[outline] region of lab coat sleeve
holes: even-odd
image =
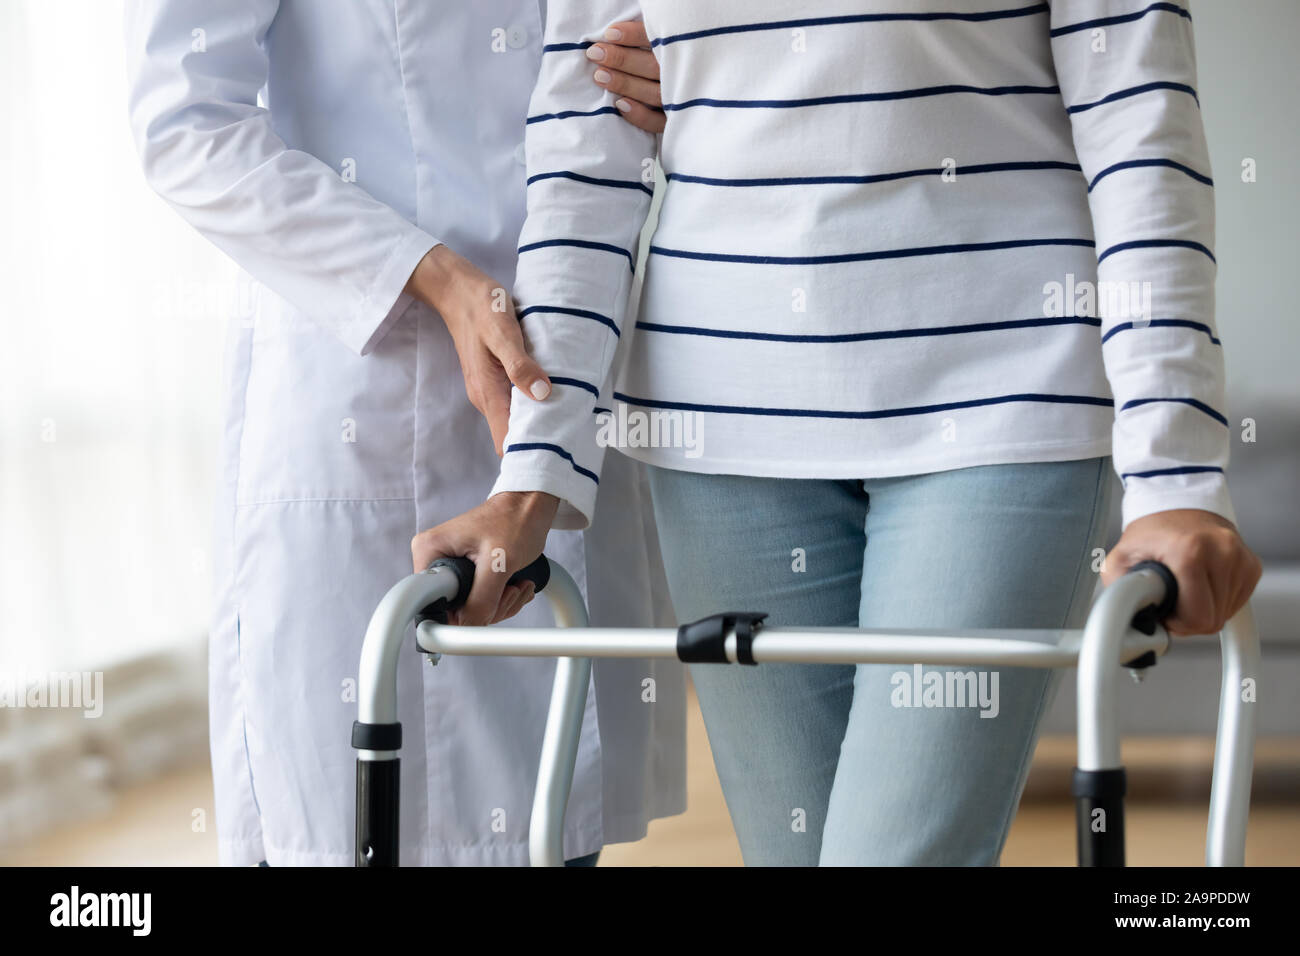
[[[614,105],[616,97],[597,86],[590,77],[597,67],[584,53],[612,21],[641,19],[639,3],[616,0],[549,0],[542,68],[530,104],[525,141],[529,182],[527,216],[520,238],[515,296],[529,349],[553,382],[551,394],[543,403],[514,392],[500,475],[491,494],[507,491],[544,491],[561,499],[555,527],[583,528],[590,522],[594,509],[604,449],[598,439],[601,411],[613,406],[605,383],[621,336],[632,333],[624,327],[640,233],[649,210],[657,139],[625,122]]]
[[[289,147],[275,134],[268,111],[258,106],[258,95],[268,79],[268,60],[264,40],[280,0],[127,0],[125,14],[130,121],[148,183],[171,206],[250,275],[338,336],[349,348],[364,356],[411,303],[403,289],[417,263],[438,241],[312,155]]]
[[[1234,520],[1224,474],[1229,454],[1230,429],[1226,415],[1224,361],[1215,318],[1214,195],[1198,97],[1191,18],[1183,6],[1134,0],[1051,0],[1051,46],[1062,95],[1071,119],[1074,145],[1087,181],[1099,262],[1097,292],[1104,364],[1115,401],[1112,460],[1124,483],[1123,524],[1159,511],[1183,508],[1203,509]],[[1149,290],[1149,315],[1137,306]]]

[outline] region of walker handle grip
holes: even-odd
[[[1163,621],[1173,614],[1178,602],[1179,590],[1177,581],[1171,570],[1163,563],[1153,560],[1147,560],[1131,566],[1126,573],[1131,573],[1146,570],[1156,573],[1164,582],[1164,598],[1160,603],[1150,605],[1138,611],[1133,620],[1132,625],[1135,629],[1149,635],[1155,633],[1155,625]]]
[[[459,587],[453,597],[435,602],[422,610],[419,619],[432,619],[440,623],[446,623],[446,612],[460,608],[467,599],[473,585],[476,571],[476,564],[467,557],[446,557],[435,560],[430,566],[430,570],[437,568],[448,568],[456,577]],[[540,593],[548,584],[550,577],[550,561],[542,554],[534,562],[512,574],[506,584],[517,584],[530,580],[535,585],[535,592]]]

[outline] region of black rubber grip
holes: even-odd
[[[1162,580],[1165,587],[1163,600],[1159,604],[1150,605],[1140,610],[1134,617],[1132,625],[1136,630],[1149,635],[1155,633],[1155,625],[1163,621],[1172,615],[1177,606],[1179,593],[1177,579],[1167,566],[1158,561],[1148,560],[1132,566],[1127,573],[1148,570],[1155,572]]]
[[[440,600],[422,610],[419,617],[445,623],[447,611],[458,609],[465,603],[472,588],[476,571],[475,563],[467,557],[444,557],[433,562],[429,568],[447,568],[455,574],[459,588],[453,597],[445,601]],[[511,575],[507,584],[517,584],[524,581],[531,581],[534,585],[536,594],[542,592],[549,582],[551,570],[549,560],[542,554],[535,561]]]

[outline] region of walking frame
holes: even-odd
[[[1101,592],[1082,630],[972,630],[950,631],[762,627],[762,613],[722,614],[676,628],[590,628],[582,594],[564,569],[543,556],[510,580],[530,580],[549,597],[557,628],[480,628],[447,626],[445,612],[462,604],[472,587],[475,565],[466,558],[442,559],[397,583],[380,602],[369,623],[360,658],[358,713],[351,742],[358,751],[356,786],[356,866],[397,866],[398,852],[401,726],[397,719],[396,689],[400,650],[409,625],[416,622],[416,644],[435,664],[441,655],[557,657],[529,831],[530,862],[535,866],[563,866],[563,826],[586,702],[592,658],[677,658],[690,663],[762,664],[790,662],[932,664],[1062,668],[1077,666],[1077,766],[1073,774],[1079,866],[1124,866],[1124,774],[1115,699],[1122,668],[1147,668],[1170,648],[1171,640],[1160,623],[1177,604],[1177,584],[1171,572],[1158,562],[1143,562]],[[1249,604],[1231,619],[1220,635],[1222,674],[1206,843],[1207,866],[1243,866],[1255,736],[1254,686],[1259,670],[1259,642]]]

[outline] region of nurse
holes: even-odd
[[[241,266],[254,282],[253,321],[232,322],[226,359],[225,427],[215,546],[217,598],[210,638],[211,740],[220,859],[224,864],[343,865],[352,863],[353,753],[349,745],[359,648],[369,615],[387,588],[410,571],[410,537],[484,500],[496,475],[512,385],[542,399],[551,385],[526,353],[509,297],[525,203],[523,140],[528,101],[542,58],[542,12],[537,0],[437,3],[388,0],[327,4],[290,0],[131,0],[126,15],[131,122],[148,182],[175,210]],[[526,863],[528,817],[553,663],[541,660],[455,659],[427,669],[412,650],[398,680],[404,740],[401,858],[412,865]],[[606,843],[639,839],[650,819],[684,810],[683,702],[681,670],[647,662],[602,662],[595,667],[565,834],[565,857],[589,860]],[[631,466],[606,479],[614,505],[585,533],[554,533],[545,545],[586,590],[594,620],[618,627],[653,624],[656,543],[641,506],[642,478]],[[652,132],[659,127],[657,72],[638,25],[624,25],[597,81],[615,94],[624,117]],[[532,595],[519,589],[502,612],[518,611]],[[519,617],[536,625],[548,620],[534,605]]]

